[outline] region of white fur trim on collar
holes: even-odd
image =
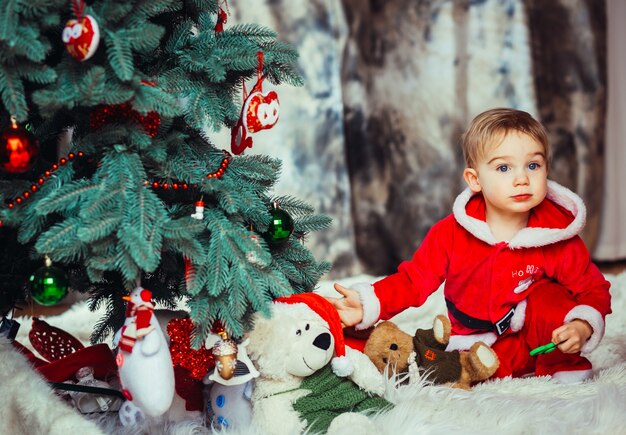
[[[466,207],[469,201],[474,194],[468,187],[462,193],[457,196],[453,205],[453,213],[456,220],[459,224],[474,236],[490,245],[494,245],[498,243],[486,222],[475,218],[468,215],[466,211]]]
[[[592,327],[593,331],[591,336],[583,346],[580,354],[587,355],[597,347],[604,335],[605,327],[605,323],[601,314],[594,308],[588,305],[577,305],[568,312],[565,317],[564,322],[571,322],[572,320],[579,319],[586,321]]]
[[[578,234],[584,226],[586,221],[586,208],[581,198],[570,190],[553,181],[547,180],[547,198],[557,204],[571,212],[574,216],[574,220],[565,228],[535,228],[528,227],[521,230],[509,241],[508,246],[512,249],[544,246],[568,239]],[[469,216],[466,211],[466,206],[474,193],[467,187],[456,199],[453,206],[453,213],[458,223],[474,236],[488,244],[493,245],[498,243],[486,222]]]

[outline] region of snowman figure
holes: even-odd
[[[210,415],[212,427],[221,430],[229,429],[240,430],[250,426],[252,419],[252,410],[251,399],[253,388],[253,379],[259,376],[259,373],[248,356],[246,348],[249,343],[247,338],[243,343],[238,344],[233,374],[226,379],[222,376],[224,372],[217,364],[212,374],[205,376],[203,382],[208,390],[207,410]],[[220,340],[213,345],[214,357],[216,348],[224,345],[224,340]]]
[[[154,308],[151,291],[138,287],[123,299],[127,300],[126,320],[121,329],[117,332],[115,341],[119,348],[116,359],[119,370],[119,375],[124,394],[127,400],[120,409],[119,416],[124,426],[137,423],[147,417],[158,417],[167,412],[172,402],[174,395],[174,373],[168,345],[157,319],[153,314]]]

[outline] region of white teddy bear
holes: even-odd
[[[296,434],[308,429],[314,432],[344,433],[347,429],[350,433],[381,433],[363,413],[349,411],[378,410],[392,406],[379,396],[385,391],[383,378],[369,359],[363,354],[344,345],[341,323],[334,307],[320,295],[313,293],[304,293],[277,299],[272,305],[272,317],[267,318],[259,314],[255,316],[253,329],[248,335],[250,342],[248,349],[251,358],[259,372],[252,398],[253,411],[252,422],[254,427],[267,434]]]

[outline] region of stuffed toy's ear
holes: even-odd
[[[254,360],[258,359],[266,350],[269,346],[267,345],[271,338],[271,334],[272,326],[270,320],[260,313],[256,313],[253,318],[253,323],[254,325],[252,330],[246,334],[246,337],[249,341],[247,348],[249,356]]]
[[[408,368],[408,362],[409,356],[413,350],[413,338],[408,334],[398,328],[393,322],[385,321],[376,326],[367,341],[364,350],[365,355],[369,357],[380,372],[383,374],[388,365],[390,367],[389,374],[405,372]]]

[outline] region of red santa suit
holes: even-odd
[[[385,320],[412,306],[420,306],[445,281],[444,294],[452,327],[449,349],[467,349],[475,342],[481,340],[492,346],[500,360],[500,367],[495,377],[518,376],[534,371],[538,376],[567,372],[582,377],[590,375],[591,364],[581,354],[564,354],[559,351],[533,357],[528,356],[531,349],[551,341],[552,330],[573,319],[586,320],[593,329],[592,335],[582,348],[583,355],[592,351],[603,337],[605,316],[611,312],[609,284],[591,260],[587,249],[578,235],[585,223],[585,206],[575,193],[549,180],[547,198],[531,211],[526,228],[522,229],[508,242],[497,242],[485,220],[485,204],[482,194],[475,194],[468,189],[457,197],[451,214],[433,226],[411,260],[400,263],[397,272],[371,285],[358,284],[351,287],[359,292],[365,315],[357,329],[367,328],[380,319]]]

